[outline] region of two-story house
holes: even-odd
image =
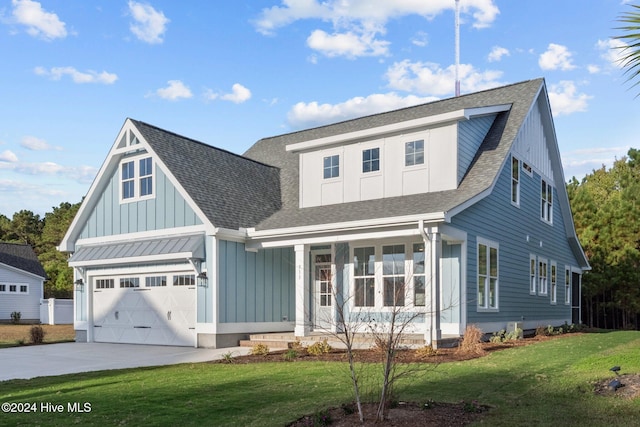
[[[445,336],[460,336],[470,323],[489,333],[505,328],[508,322],[522,322],[525,329],[580,321],[580,275],[590,267],[575,234],[545,82],[539,79],[261,140],[240,156],[132,119],[127,119],[59,249],[71,253],[70,264],[75,270],[75,326],[78,340],[219,347],[232,346],[250,333],[290,331],[301,337],[315,331],[333,331],[339,326],[338,309],[350,319],[375,318],[382,326],[390,313],[401,311],[412,319],[408,330],[435,344]]]

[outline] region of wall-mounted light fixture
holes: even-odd
[[[84,290],[84,283],[82,279],[79,279],[74,282],[76,290],[80,292],[83,292]]]
[[[198,286],[200,287],[204,287],[204,288],[208,287],[208,278],[206,272],[202,272],[197,276],[198,282]]]

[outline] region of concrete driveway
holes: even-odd
[[[178,364],[183,363],[205,362],[222,358],[224,354],[231,352],[235,356],[247,354],[251,349],[238,347],[220,349],[122,344],[96,343],[61,343],[53,344],[17,347],[0,349],[0,381],[12,379],[26,379],[43,376],[50,376],[92,371]]]

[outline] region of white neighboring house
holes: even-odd
[[[40,301],[43,297],[43,283],[46,278],[46,274],[35,253],[30,245],[0,242],[0,322],[11,321],[11,312],[20,312],[22,321],[40,321]]]

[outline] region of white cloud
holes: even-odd
[[[170,21],[162,11],[156,11],[152,6],[138,2],[132,1],[128,1],[129,10],[135,22],[130,24],[130,31],[140,40],[152,44],[158,44],[163,42],[163,36],[166,30],[166,26]]]
[[[308,46],[321,52],[328,56],[346,56],[351,58],[362,56],[388,55],[389,42],[376,37],[386,33],[385,25],[389,20],[409,15],[420,15],[430,20],[442,13],[454,8],[454,2],[450,0],[431,0],[427,1],[407,0],[353,0],[349,1],[339,0],[282,0],[281,5],[263,9],[258,19],[253,22],[257,31],[266,35],[272,35],[278,29],[299,20],[310,19],[331,23],[332,31],[317,29],[311,33],[307,40]],[[461,6],[461,12],[473,15],[473,26],[477,28],[489,27],[500,13],[493,0],[466,0]],[[425,45],[426,41],[423,37],[413,42],[418,45]]]
[[[63,38],[67,36],[66,24],[60,20],[56,14],[43,10],[40,3],[32,0],[12,0],[13,8],[13,16],[16,22],[27,27],[27,33],[34,37],[38,37],[47,40],[52,40],[58,38]]]
[[[219,94],[209,90],[205,93],[205,97],[210,100],[220,99],[233,102],[239,104],[244,102],[250,99],[252,95],[250,90],[242,85],[237,83],[232,86],[232,92],[225,94]]]
[[[53,146],[48,143],[44,140],[33,136],[26,136],[22,138],[20,145],[24,148],[34,151],[62,151],[62,147],[57,146]]]
[[[600,67],[594,64],[589,64],[588,66],[587,64],[587,69],[590,74],[597,74],[601,72],[601,71]]]
[[[7,170],[26,175],[39,176],[55,176],[73,180],[80,183],[90,183],[95,177],[98,171],[96,168],[88,166],[65,166],[52,162],[29,163],[21,162],[6,163],[0,162],[0,170]]]
[[[389,67],[386,74],[389,88],[427,95],[443,96],[452,94],[455,90],[455,66],[451,65],[446,68],[441,68],[439,64],[427,62],[412,62],[406,60],[395,63]],[[502,77],[502,72],[493,70],[479,71],[469,64],[460,64],[459,75],[462,91],[468,93],[491,88],[505,84],[498,80]]]
[[[161,98],[173,101],[183,98],[187,99],[192,97],[193,95],[190,89],[184,83],[179,80],[170,80],[167,87],[158,89],[155,93]]]
[[[538,63],[542,70],[558,70],[567,71],[575,68],[575,66],[572,62],[572,54],[566,46],[550,43],[548,46],[547,51],[540,55]]]
[[[81,72],[72,67],[52,67],[49,71],[42,67],[37,67],[33,70],[36,75],[47,76],[53,80],[60,80],[65,75],[70,76],[74,82],[80,84],[89,83],[112,84],[118,79],[118,75],[104,71],[100,73],[90,70],[86,72]]]
[[[489,62],[496,62],[501,60],[503,56],[509,56],[510,54],[509,50],[503,47],[498,46],[494,46],[489,54],[487,58]]]
[[[321,30],[316,30],[311,33],[307,40],[307,44],[310,48],[318,51],[329,57],[344,56],[351,59],[362,56],[380,56],[388,54],[388,50],[389,42],[375,39],[376,32],[362,33],[358,34],[352,31],[341,33],[337,33],[329,34]]]
[[[0,153],[0,162],[4,162],[13,163],[18,162],[18,157],[13,152],[9,150],[6,150]]]
[[[554,116],[567,115],[576,112],[582,112],[587,111],[588,101],[593,97],[583,93],[577,93],[578,89],[573,81],[562,81],[557,84],[550,85],[549,90],[549,99]]]
[[[294,105],[288,114],[288,122],[291,127],[296,129],[312,127],[363,116],[411,106],[432,101],[438,99],[433,97],[420,97],[412,95],[403,97],[392,92],[384,94],[373,94],[366,97],[358,97],[352,98],[344,102],[336,104],[320,104],[315,101],[308,103],[300,102]]]
[[[428,35],[426,32],[420,31],[416,33],[416,34],[411,40],[412,44],[413,44],[419,47],[424,47],[428,45]]]
[[[629,45],[618,39],[607,39],[605,40],[598,40],[596,44],[596,49],[600,51],[601,53],[600,57],[606,61],[606,62],[614,67],[623,67],[625,54]]]

